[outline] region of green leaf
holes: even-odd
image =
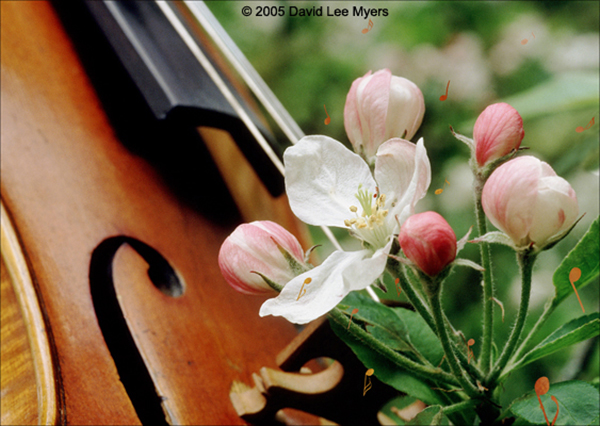
[[[599,100],[598,92],[600,91],[598,74],[594,72],[570,72],[558,75],[544,83],[534,87],[529,90],[503,100],[518,110],[524,121],[537,117],[550,114],[559,114],[571,110],[577,110],[589,107],[595,108]]]
[[[385,357],[369,347],[346,331],[344,327],[331,320],[330,321],[331,328],[342,341],[347,344],[365,366],[374,370],[374,375],[380,380],[398,390],[421,400],[427,404],[441,404],[444,402],[441,396],[426,382],[416,377],[411,373],[400,368]]]
[[[555,307],[570,295],[575,293],[569,279],[569,274],[574,267],[581,269],[581,277],[574,283],[577,289],[583,288],[593,280],[600,274],[600,233],[599,226],[600,216],[591,225],[589,229],[578,243],[568,254],[556,270],[553,276],[553,281],[555,288],[555,297],[552,302]]]
[[[419,352],[415,348],[410,342],[408,329],[402,317],[395,315],[394,310],[359,293],[353,292],[348,295],[341,303],[338,308],[348,310],[344,308],[347,304],[349,308],[358,309],[358,312],[353,316],[358,321],[367,322],[367,331],[390,348],[403,352],[412,352],[420,356]]]
[[[413,347],[427,359],[432,365],[437,366],[443,358],[444,354],[441,343],[436,335],[427,324],[423,318],[416,312],[403,308],[392,308],[395,315],[401,319],[408,329],[408,338]]]
[[[596,336],[600,333],[600,314],[596,312],[573,320],[556,330],[530,351],[518,362],[513,370],[524,366],[538,359],[548,355],[558,350]]]
[[[580,381],[568,381],[551,385],[549,391],[540,397],[545,408],[546,414],[550,422],[554,419],[557,409],[556,405],[550,396],[554,396],[557,400],[559,405],[559,414],[555,425],[591,425],[598,416],[600,394],[598,390],[588,383]],[[521,397],[513,401],[509,409],[513,414],[522,418],[531,423],[544,426],[546,422],[535,391],[531,391]]]
[[[442,407],[438,405],[428,407],[417,415],[412,420],[407,423],[407,425],[450,425],[448,418],[443,414]]]

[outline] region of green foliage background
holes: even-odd
[[[347,144],[343,123],[343,109],[346,95],[353,80],[371,70],[389,68],[393,74],[413,80],[424,93],[426,112],[422,127],[413,140],[423,137],[432,165],[432,185],[428,195],[419,203],[418,210],[435,210],[446,218],[460,239],[475,222],[467,148],[450,135],[449,124],[468,137],[479,113],[489,104],[502,101],[510,103],[523,116],[525,135],[522,146],[531,147],[527,153],[548,162],[558,174],[567,179],[576,190],[584,218],[570,235],[553,249],[540,255],[534,271],[531,308],[525,333],[542,311],[544,303],[553,296],[552,274],[562,259],[585,232],[599,212],[599,38],[600,2],[586,1],[488,2],[484,1],[328,2],[213,1],[206,3],[306,134],[325,134]],[[547,376],[551,383],[573,379],[591,380],[599,375],[598,338],[536,361],[507,380],[503,404],[531,390],[538,377]],[[449,318],[467,337],[475,339],[474,352],[478,356],[482,320],[480,274],[467,268],[457,268],[445,284],[443,302]],[[504,322],[499,308],[495,307],[495,340],[500,346],[506,340],[518,308],[520,286],[514,254],[503,246],[492,246],[497,294],[506,311]],[[352,16],[352,7],[388,8],[388,16],[372,17],[373,29],[366,34],[361,33],[368,23],[363,17],[289,16],[289,5],[299,7],[348,8]],[[543,329],[535,343],[582,312],[576,297],[572,294],[556,311]],[[598,281],[579,291],[587,313],[598,311]],[[284,17],[255,17],[257,6],[281,6],[287,10]],[[325,246],[319,250],[323,259],[333,249],[315,229],[314,239]],[[478,247],[469,244],[460,255],[478,262]],[[575,132],[576,126],[587,126],[593,116],[596,124],[582,133]],[[240,11],[245,4],[253,8],[253,15],[245,18]],[[324,103],[331,118],[331,125],[325,126]],[[433,191],[443,186],[444,178],[450,182],[439,196]],[[448,100],[440,100],[450,79]],[[344,240],[347,236],[344,230],[335,234]],[[396,298],[394,289],[383,297]],[[388,277],[389,288],[393,289],[393,277]]]

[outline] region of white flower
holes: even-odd
[[[430,164],[421,138],[416,145],[406,140],[395,138],[383,143],[377,151],[374,173],[374,179],[369,167],[363,159],[332,138],[318,135],[304,137],[294,146],[285,151],[286,190],[292,210],[300,219],[309,224],[348,228],[353,236],[363,241],[363,249],[353,252],[335,251],[319,266],[298,276],[287,283],[278,297],[265,301],[260,310],[260,316],[270,315],[283,316],[291,322],[302,324],[315,319],[333,309],[349,292],[364,289],[375,281],[384,271],[394,234],[398,232],[398,222],[402,222],[412,214],[417,201],[424,197],[431,180]]]

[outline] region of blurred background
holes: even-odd
[[[527,153],[549,163],[558,174],[569,181],[577,193],[583,218],[571,234],[554,248],[540,255],[534,271],[530,314],[525,332],[539,316],[545,303],[553,296],[552,274],[563,258],[587,230],[599,213],[599,42],[600,2],[579,1],[493,2],[478,1],[326,2],[208,1],[208,6],[306,134],[324,134],[348,144],[343,125],[343,106],[352,81],[370,71],[385,68],[416,83],[424,94],[426,110],[422,126],[413,141],[423,136],[432,167],[432,183],[428,194],[418,205],[418,211],[435,210],[446,218],[460,239],[475,222],[467,147],[450,135],[449,125],[471,138],[475,119],[490,103],[507,102],[518,110],[524,121],[525,137],[521,145],[531,148]],[[531,390],[539,377],[547,376],[551,383],[572,379],[591,380],[599,375],[598,338],[556,353],[536,362],[512,375],[504,385],[503,404]],[[467,337],[475,339],[474,352],[478,356],[482,322],[480,274],[466,268],[457,268],[445,284],[443,300],[449,318]],[[514,253],[502,246],[492,246],[497,296],[507,312],[503,323],[500,308],[495,306],[495,340],[501,349],[515,320],[520,294],[520,283]],[[288,16],[291,5],[298,7],[348,8],[352,16],[352,6],[388,9],[388,16],[371,17],[373,29],[363,34],[369,20],[362,17]],[[570,320],[583,314],[574,294],[558,308],[542,330],[535,342]],[[587,313],[598,311],[598,281],[579,291]],[[285,16],[256,17],[257,6],[282,6],[287,10]],[[324,259],[333,248],[316,229],[312,231],[315,242],[323,245],[318,255]],[[479,262],[478,247],[469,243],[460,256]],[[347,241],[347,232],[336,232],[345,248],[351,249],[357,240]],[[240,11],[245,4],[253,7],[253,15],[245,18]],[[390,291],[382,297],[396,298],[392,277],[388,277]],[[593,118],[596,124],[581,133],[574,131],[579,126],[586,127]],[[325,126],[324,103],[332,122]],[[440,100],[450,80],[447,101]],[[445,190],[439,195],[433,194],[438,187]]]

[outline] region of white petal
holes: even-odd
[[[384,272],[388,259],[388,255],[391,248],[393,238],[390,238],[390,241],[383,247],[377,250],[371,257],[367,257],[359,261],[348,266],[343,274],[345,279],[349,283],[351,291],[362,290],[371,284]]]
[[[368,166],[362,158],[348,149],[339,142],[326,136],[316,135],[304,137],[295,145],[287,149],[284,154],[286,190],[291,208],[295,215],[308,224],[317,225],[344,227],[344,220],[354,217],[348,208],[353,205],[358,206],[358,201],[355,196],[360,183],[367,190],[374,193],[376,185]]]
[[[369,265],[371,251],[366,250],[351,252],[335,251],[319,266],[295,278],[286,285],[277,298],[267,300],[262,306],[259,313],[260,317],[268,315],[282,316],[291,322],[299,324],[307,323],[325,314],[334,308],[350,291],[365,288],[370,284],[384,271],[382,267],[376,276],[374,271],[365,270],[362,266],[366,260]],[[311,278],[310,283],[304,285],[306,278]]]
[[[541,244],[553,235],[565,230],[569,228],[577,218],[579,212],[577,199],[573,190],[568,182],[564,179],[558,176],[547,175],[547,177],[542,177],[538,184],[538,194],[533,212],[533,216],[532,225],[529,231],[529,237],[533,241]]]
[[[413,214],[416,203],[425,196],[431,181],[431,169],[422,137],[416,146],[410,142],[400,139],[393,139],[382,144],[377,155],[375,171],[375,178],[379,185],[381,192],[386,194],[386,208],[390,205],[389,219],[394,220],[395,216],[399,215],[399,222],[403,223],[409,215]]]

